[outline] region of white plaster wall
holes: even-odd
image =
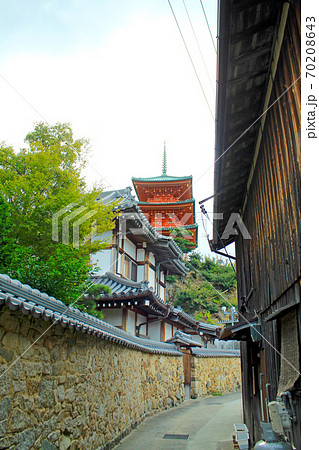
[[[144,281],[144,265],[142,266],[138,266],[137,269],[137,281],[139,282]]]
[[[94,266],[98,266],[100,269],[95,273],[99,275],[103,274],[106,272],[112,272],[112,249],[104,249],[106,250],[101,250],[91,255],[91,262]]]
[[[149,268],[149,284],[150,282],[149,286],[152,286],[154,289],[155,292],[155,272],[150,266]]]
[[[162,299],[165,300],[165,288],[163,288],[160,284],[160,290],[159,294]]]
[[[147,321],[147,318],[145,316],[138,314],[137,315],[137,325],[140,325],[138,324],[143,323]],[[140,329],[140,334],[146,335],[146,324],[144,325],[142,325]]]
[[[145,259],[145,251],[142,247],[142,249],[138,249],[137,252],[137,261],[144,261]]]
[[[149,254],[149,262],[155,266],[155,257],[153,253],[151,251]]]
[[[117,250],[116,248],[112,248],[111,251],[111,257],[110,266],[108,270],[110,272],[114,274],[116,273],[117,265]]]
[[[172,326],[169,324],[165,323],[165,340],[166,340],[172,337]]]
[[[122,260],[123,262],[123,271],[124,269],[124,254],[119,254],[118,260],[117,263],[117,273],[123,275],[122,270]]]
[[[135,335],[135,313],[132,311],[128,310],[128,315],[127,328],[127,332],[132,335]]]
[[[134,244],[127,238],[125,239],[124,240],[124,250],[134,261],[136,257],[136,248],[135,244]]]
[[[114,326],[122,326],[122,309],[103,309],[102,311],[103,315],[103,319],[104,321],[109,323]]]
[[[149,333],[148,333],[151,340],[160,341],[160,323],[158,320],[157,322],[151,323],[149,323],[148,328]]]

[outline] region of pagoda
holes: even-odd
[[[160,176],[148,178],[138,178],[132,177],[132,181],[139,201],[138,205],[153,227],[162,235],[175,237],[173,232],[175,228],[183,229],[183,238],[188,240],[197,246],[198,240],[198,226],[195,220],[195,202],[192,192],[192,176],[177,177],[167,175],[167,165],[166,148],[164,142],[164,148],[162,174]]]

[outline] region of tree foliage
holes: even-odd
[[[190,239],[193,235],[193,233],[188,231],[187,231],[181,227],[177,227],[172,231],[170,235],[171,235],[184,254],[187,254],[192,251],[196,248],[196,244],[191,241]]]
[[[169,284],[169,300],[176,306],[182,307],[185,311],[211,323],[221,316],[220,307],[224,305],[228,307],[237,303],[236,294],[236,276],[233,269],[230,264],[222,262],[213,258],[203,257],[199,254],[194,252],[189,255],[187,265],[189,272],[185,278],[170,277],[166,280]]]
[[[0,267],[1,271],[57,298],[68,304],[76,302],[89,284],[89,275],[92,270],[89,258],[90,254],[107,246],[108,242],[95,240],[91,241],[85,238],[94,230],[95,236],[113,228],[115,215],[114,210],[115,203],[106,205],[97,199],[102,190],[101,185],[88,189],[81,173],[87,162],[89,147],[85,139],[75,139],[70,124],[58,124],[51,126],[40,122],[26,137],[25,141],[28,146],[15,153],[13,148],[4,144],[0,145],[0,222],[3,232],[0,241]],[[83,222],[79,228],[79,241],[82,245],[73,245],[73,226],[76,220],[83,218]],[[73,212],[74,216],[68,227],[64,227],[68,234],[64,236],[64,242],[69,241],[70,245],[61,244],[62,234],[62,221]],[[53,240],[52,218],[60,211],[57,223],[57,239]],[[91,217],[84,218],[89,211]]]

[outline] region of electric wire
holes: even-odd
[[[206,227],[204,224],[203,216],[204,216],[208,219],[212,226],[213,226],[213,222],[211,221],[207,212],[205,208],[201,204],[201,209],[202,221],[205,233],[206,233],[207,240],[209,241],[209,237],[207,232]],[[236,269],[235,269],[230,257],[230,256],[221,238],[219,233],[217,232],[218,237],[221,243],[226,254],[230,264],[235,274],[236,274]]]
[[[205,18],[206,22],[211,38],[214,48],[216,54],[217,54],[217,50],[216,47],[211,31],[207,17],[204,6],[203,5],[202,0],[200,0],[200,1],[202,8]]]
[[[195,38],[200,55],[208,78],[210,82],[212,89],[215,95],[215,87],[211,79],[204,57],[202,53],[198,39],[191,19],[186,5],[185,2],[185,0],[183,0],[184,7],[190,23],[191,28]]]
[[[184,38],[183,34],[172,6],[170,0],[167,0],[176,23],[176,24],[182,39],[189,58],[201,89],[203,95],[205,99],[206,103],[208,107],[213,120],[215,123],[215,118],[210,106],[206,95],[199,77],[195,66],[189,51],[188,47]]]

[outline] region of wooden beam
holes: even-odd
[[[165,324],[164,320],[161,320],[160,325],[160,339],[163,343],[165,340]]]
[[[234,11],[238,11],[246,9],[252,6],[254,6],[256,7],[263,3],[268,2],[270,1],[268,0],[257,0],[259,1],[253,0],[241,0],[240,2],[236,4],[236,3],[232,5],[232,7]]]
[[[232,34],[230,39],[231,45],[237,44],[239,42],[243,39],[247,38],[247,37],[256,33],[261,33],[268,28],[273,27],[274,27],[274,19],[271,17],[267,19],[252,26],[248,28],[244,28],[243,31],[236,33]]]

